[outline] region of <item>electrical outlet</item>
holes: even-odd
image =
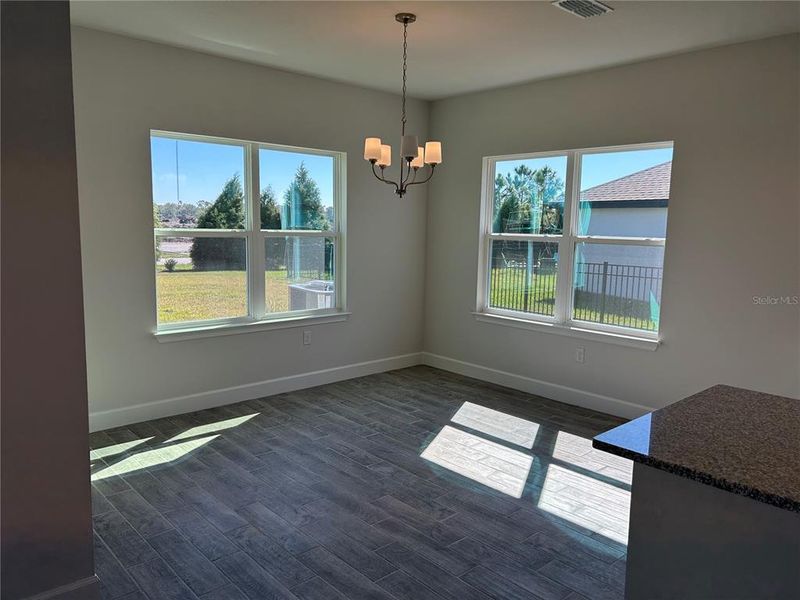
[[[304,330],[303,333],[303,345],[311,345],[312,335],[312,334],[311,330]]]
[[[585,348],[583,347],[577,347],[576,349],[575,358],[576,362],[580,363],[584,363],[585,361]]]

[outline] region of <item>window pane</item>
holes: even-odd
[[[612,244],[577,243],[574,278],[574,300],[573,319],[650,331],[658,331],[661,296],[664,247]]]
[[[489,282],[489,307],[550,316],[554,316],[558,245],[554,243],[494,240],[491,247]]]
[[[243,316],[247,316],[246,242],[244,238],[158,237],[156,241],[156,278],[158,317],[158,324],[186,321],[207,320]]]
[[[154,210],[154,226],[165,228],[200,228],[233,229],[243,228],[245,207],[243,186],[244,162],[244,146],[172,139],[153,135],[151,141],[152,178]]]
[[[270,237],[265,240],[266,262],[265,287],[267,312],[271,313],[304,310],[336,308],[334,288],[334,239],[325,237],[306,237],[288,236],[286,237]]]
[[[667,208],[669,198],[672,154],[672,148],[585,154],[581,158],[581,190],[578,214],[577,232],[581,235],[666,238]]]
[[[564,198],[564,183],[566,179],[567,156],[556,156],[545,158],[497,161],[495,168],[495,182],[492,232],[500,233],[560,234],[562,230]]]
[[[334,157],[268,149],[260,149],[259,154],[259,167],[261,198],[261,229],[283,229],[328,230],[333,229],[335,217],[333,208],[334,186]]]

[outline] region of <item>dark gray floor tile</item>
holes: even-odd
[[[150,545],[136,532],[120,513],[114,510],[94,518],[94,526],[95,530],[121,563],[126,567],[154,559],[157,555]]]
[[[617,585],[612,585],[599,581],[581,569],[558,560],[554,560],[539,569],[538,573],[562,584],[570,589],[597,600],[619,600],[623,597],[624,587]]]
[[[313,573],[289,553],[284,550],[282,546],[264,535],[259,530],[252,526],[247,526],[227,533],[228,537],[251,556],[261,567],[267,571],[278,581],[286,587],[290,588],[313,577]]]
[[[426,558],[398,543],[392,543],[376,552],[418,580],[422,581],[446,600],[487,600],[488,596],[442,569]]]
[[[165,516],[175,528],[181,532],[205,557],[212,561],[238,551],[237,547],[207,520],[192,508],[186,507],[166,513]]]
[[[403,571],[396,571],[378,581],[377,584],[400,600],[442,600],[442,597],[434,592],[429,588]]]
[[[247,600],[247,596],[238,588],[232,584],[227,585],[200,596],[200,600]]]
[[[94,548],[95,572],[100,581],[102,599],[108,599],[117,598],[139,590],[123,566],[95,532],[94,537]]]
[[[348,598],[354,598],[376,600],[390,600],[391,596],[358,571],[353,568],[324,548],[317,547],[300,556],[300,560],[318,575]]]
[[[440,544],[411,527],[395,519],[390,518],[380,522],[375,526],[402,544],[428,559],[432,562],[453,575],[459,576],[474,566],[472,562],[448,550],[446,546]]]
[[[620,468],[598,456],[581,459],[591,436],[618,423],[618,419],[431,368],[419,366],[129,426],[91,435],[92,447],[102,448],[152,437],[150,441],[94,461],[93,510],[98,541],[98,570],[103,598],[141,600],[145,597],[135,584],[148,585],[148,600],[202,596],[207,600],[240,600],[244,598],[441,598],[448,600],[537,597],[557,600],[622,597],[626,546],[539,508],[548,472],[555,465],[607,485],[602,468]],[[529,454],[535,459],[521,498],[510,497],[420,458],[420,454],[441,429],[450,419],[467,401],[541,424],[536,442]],[[109,466],[163,444],[177,434],[191,432],[195,427],[249,415],[256,416],[214,434],[219,437],[172,461],[117,474]],[[574,488],[563,503],[595,502],[590,508],[604,514],[603,498]],[[571,432],[570,448],[580,464],[573,464],[554,452],[563,432]],[[619,500],[630,488],[614,484],[615,514],[619,515]],[[138,532],[143,532],[160,549],[161,557]]]
[[[252,600],[288,600],[296,598],[289,590],[275,579],[244,552],[240,552],[218,559],[215,563],[220,569],[246,597]]]
[[[375,581],[396,570],[394,566],[375,553],[324,520],[319,520],[304,527],[303,531],[334,554],[365,575],[370,579]]]
[[[389,495],[372,502],[394,518],[404,522],[439,543],[446,546],[465,537],[468,533],[469,529],[461,527],[456,527],[446,522],[440,522],[429,517],[420,511]]]
[[[537,595],[525,589],[518,586],[502,576],[492,571],[481,566],[478,566],[462,576],[463,580],[484,592],[491,597],[497,600],[541,600]]]
[[[128,490],[106,497],[109,501],[126,519],[134,529],[146,538],[168,530],[172,528],[165,518],[135,490]]]
[[[195,594],[201,595],[225,585],[229,582],[216,567],[190,542],[175,530],[172,530],[147,539],[149,543],[161,556],[173,570]]]
[[[196,596],[175,574],[162,559],[158,558],[151,561],[130,567],[129,571],[136,582],[151,600],[197,600]]]
[[[348,600],[329,584],[319,577],[314,578],[292,588],[292,592],[301,600]]]
[[[261,503],[254,503],[239,509],[238,513],[266,536],[279,544],[288,552],[294,555],[304,553],[318,544],[300,530],[274,513]]]

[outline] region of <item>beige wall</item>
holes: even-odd
[[[186,410],[233,396],[216,394],[185,398],[191,395],[356,363],[421,351],[426,213],[425,187],[421,186],[400,201],[387,186],[377,184],[362,158],[364,136],[374,135],[391,140],[399,137],[399,97],[184,50],[75,27],[73,37],[76,118],[90,408],[100,426]],[[313,326],[313,345],[303,347],[301,329],[287,329],[161,344],[152,336],[155,325],[149,133],[150,128],[244,139],[348,152],[348,218],[347,298],[352,315],[348,322]],[[427,128],[427,104],[410,101],[409,124],[423,138]],[[177,398],[181,400],[143,407],[139,405]],[[259,395],[261,388],[237,392]]]
[[[757,306],[752,296],[800,295],[798,224],[799,43],[797,34],[433,102],[431,135],[444,142],[446,162],[429,189],[425,351],[547,383],[555,396],[592,402],[599,396],[657,408],[713,384],[722,383],[800,397],[800,305]],[[474,320],[482,156],[614,145],[668,140],[675,141],[661,318],[662,346],[654,352],[487,324]],[[574,362],[576,346],[586,347],[586,364]],[[620,404],[617,412],[631,414],[631,410]]]
[[[70,54],[69,5],[62,2],[3,2],[2,7],[2,191],[2,285],[2,391],[0,449],[2,539],[2,599],[15,600],[49,592],[48,598],[96,599],[99,589],[93,571],[90,494],[88,464],[87,402],[80,248]]]

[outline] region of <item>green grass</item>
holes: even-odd
[[[178,264],[174,272],[167,272],[160,265],[156,272],[156,280],[158,304],[158,320],[160,324],[200,320],[207,320],[243,316],[247,316],[247,279],[245,271],[193,271],[190,264]],[[285,270],[265,272],[265,284],[267,307],[270,312],[283,312],[289,310],[288,278]]]
[[[555,304],[556,274],[543,274],[532,277],[526,299],[524,269],[504,268],[494,268],[491,275],[490,286],[490,307],[549,316],[553,316]],[[631,316],[633,309],[627,302],[616,299],[607,299],[607,310],[602,315],[590,298],[583,298],[579,296],[576,301],[575,319],[589,322],[600,323],[651,331],[657,331],[657,324],[649,318]]]
[[[188,321],[218,319],[247,315],[247,279],[245,271],[192,271],[192,264],[177,264],[174,272],[166,272],[161,265],[157,269],[158,322],[162,324]],[[517,273],[508,273],[509,269],[493,269],[490,288],[490,307],[525,312],[524,278]],[[556,284],[556,274],[534,276],[529,287],[527,313],[553,316],[555,303],[554,291]],[[265,283],[267,307],[270,312],[283,312],[289,310],[288,278],[285,269],[265,272]],[[603,317],[603,323],[653,331],[657,330],[656,323],[649,319],[641,318],[631,320],[624,307],[613,307],[613,301]],[[590,303],[579,301],[577,307],[580,320],[599,323],[601,319],[599,311],[593,309]]]

